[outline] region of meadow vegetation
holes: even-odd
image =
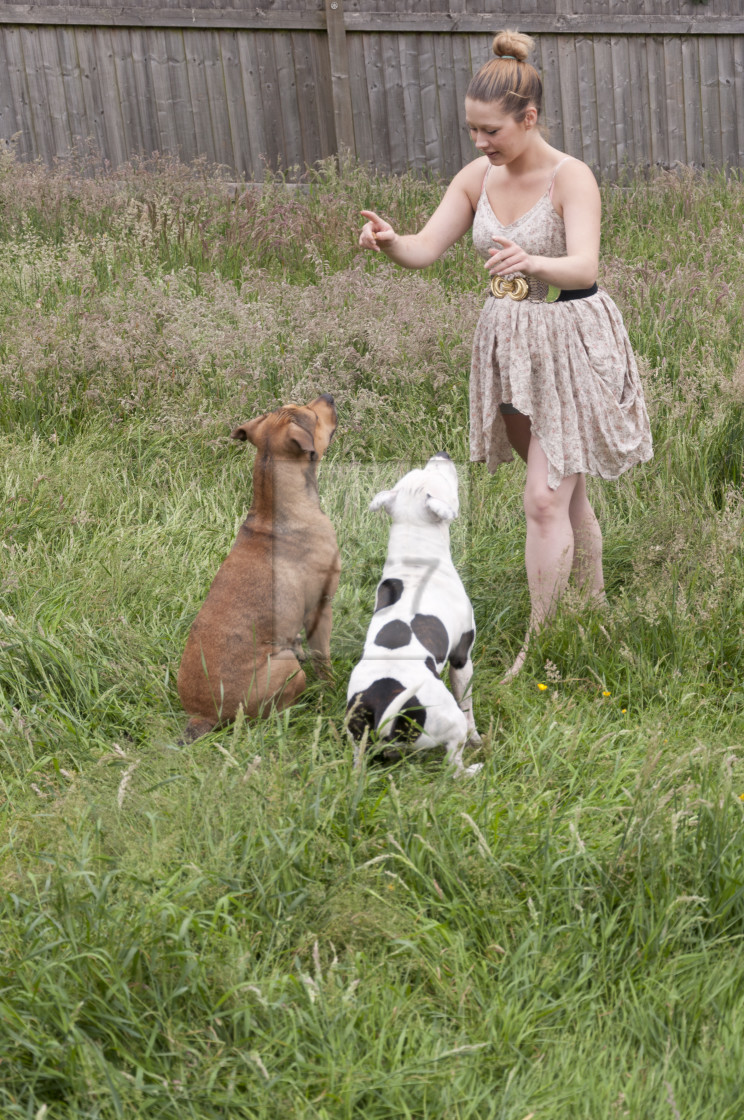
[[[422,275],[356,251],[359,209],[370,206],[411,230],[433,209],[442,184],[414,178],[379,179],[360,166],[321,164],[294,190],[279,178],[235,192],[213,169],[162,161],[111,171],[21,164],[5,153],[0,164],[0,1105],[2,1118],[145,1118],[551,1120],[740,1118],[744,1111],[744,682],[743,678],[744,182],[734,174],[666,172],[604,187],[602,282],[621,306],[642,370],[655,439],[655,459],[613,483],[590,484],[604,531],[609,607],[588,613],[570,596],[509,687],[497,683],[521,644],[527,618],[520,463],[490,475],[466,461],[469,344],[483,295],[483,273],[467,241]],[[189,626],[250,502],[251,449],[228,441],[231,427],[284,401],[332,391],[339,407],[339,434],[321,468],[321,499],[337,530],[344,569],[334,611],[334,685],[313,678],[296,709],[255,726],[243,723],[184,747],[175,675]],[[385,519],[366,511],[372,494],[442,447],[460,463],[462,510],[452,545],[477,615],[475,703],[484,772],[455,783],[434,758],[354,771],[343,728],[346,678],[360,650],[387,541]]]

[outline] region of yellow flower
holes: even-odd
[[[544,691],[547,690],[548,686],[546,684],[542,683],[538,683],[537,687],[540,691]]]
[[[739,795],[741,800],[743,800],[744,802],[744,793],[743,793]]]
[[[602,695],[605,697],[610,697],[611,695],[611,693],[609,691],[605,690],[603,690]]]
[[[621,713],[624,714],[628,711],[626,710],[628,709],[624,708],[622,710],[621,708]]]

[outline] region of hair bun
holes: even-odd
[[[495,35],[492,45],[493,53],[498,57],[510,56],[516,60],[521,62],[525,62],[534,48],[534,42],[528,35],[512,30],[502,30]]]

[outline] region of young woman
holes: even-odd
[[[524,504],[527,525],[526,565],[531,601],[530,623],[523,646],[505,681],[521,669],[530,639],[553,613],[572,573],[589,600],[604,601],[601,531],[585,490],[587,473],[611,479],[652,455],[650,428],[635,360],[619,310],[605,292],[597,288],[601,201],[594,175],[584,163],[553,148],[543,137],[538,124],[543,86],[536,71],[527,61],[533,41],[519,32],[501,31],[493,41],[494,56],[472,78],[465,99],[466,122],[480,155],[454,177],[434,214],[419,233],[401,236],[377,214],[367,210],[359,244],[411,269],[427,267],[472,226],[474,246],[483,257],[491,288],[475,332],[470,384],[472,461],[485,461],[491,471],[512,458],[512,448],[527,462]]]

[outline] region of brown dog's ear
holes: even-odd
[[[312,435],[298,424],[293,422],[288,425],[287,432],[287,436],[288,440],[298,445],[301,450],[310,453],[311,457],[315,456],[315,447]]]
[[[231,438],[240,441],[249,441],[257,446],[256,434],[258,428],[266,418],[265,416],[260,416],[238,427],[231,432]]]

